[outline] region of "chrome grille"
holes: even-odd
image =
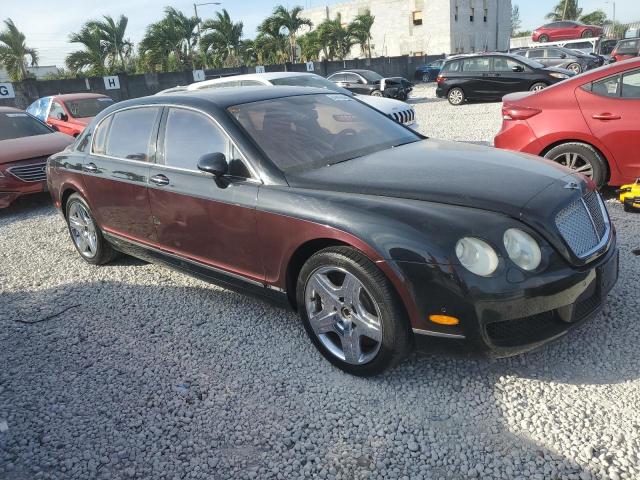
[[[555,220],[558,230],[575,255],[580,258],[586,258],[603,246],[609,238],[610,224],[603,201],[597,192],[593,191],[587,193],[582,197],[561,210],[557,215]]]
[[[412,108],[404,111],[398,112],[394,112],[388,116],[398,123],[405,124],[410,124],[414,122],[415,118],[415,112]]]
[[[46,180],[46,157],[36,159],[32,159],[38,163],[35,163],[11,167],[7,171],[20,180],[26,182],[37,182]]]

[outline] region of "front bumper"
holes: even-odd
[[[447,339],[457,349],[463,342],[467,350],[491,357],[502,357],[514,355],[527,351],[560,337],[580,324],[592,318],[600,312],[608,294],[618,280],[619,253],[614,240],[606,253],[587,267],[579,269],[567,266],[525,279],[518,279],[514,272],[508,272],[505,278],[488,280],[482,290],[475,285],[467,286],[460,279],[449,286],[449,290],[456,282],[461,290],[448,294],[444,302],[418,306],[425,323],[413,328],[416,345],[421,350],[430,349],[432,336]],[[460,318],[460,325],[453,327],[432,324],[425,319],[432,313],[444,313]],[[444,299],[444,292],[439,296]]]
[[[0,172],[4,176],[0,176],[0,208],[5,208],[9,206],[16,200],[23,195],[39,193],[47,190],[47,185],[45,180],[39,181],[24,181],[16,177],[9,172],[10,167],[20,166],[26,164],[34,164],[33,160],[15,162],[11,164],[3,165]]]

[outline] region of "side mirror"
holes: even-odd
[[[57,115],[57,118],[62,121],[68,121],[68,117],[65,113],[61,112],[60,111]]]
[[[205,154],[198,161],[197,166],[199,170],[214,175],[218,179],[228,173],[228,166],[225,155],[219,151],[215,153]]]
[[[512,71],[515,72],[523,72],[524,70],[525,69],[521,66],[515,65],[517,66],[512,67]]]

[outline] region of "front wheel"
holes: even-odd
[[[546,35],[541,35],[539,38],[539,43],[544,43],[549,41],[549,37]]]
[[[546,88],[547,86],[548,85],[542,82],[537,82],[532,85],[530,89],[531,92],[538,92]]]
[[[578,63],[572,63],[567,66],[567,69],[575,73],[575,74],[579,74],[582,72],[582,68],[580,64]]]
[[[383,93],[379,90],[374,90],[371,92],[371,96],[380,97],[384,96],[383,95]]]
[[[578,142],[570,142],[564,144],[558,145],[547,152],[544,157],[552,160],[574,171],[592,179],[599,189],[607,184],[607,167],[606,160],[592,146]]]
[[[87,262],[94,265],[100,265],[108,263],[116,257],[117,253],[104,238],[92,214],[89,206],[82,196],[78,194],[72,194],[69,198],[66,207],[66,218],[69,232],[76,249],[83,259]]]
[[[451,105],[458,106],[465,102],[465,95],[462,89],[458,87],[454,87],[449,91],[447,96],[448,100]]]
[[[593,37],[593,32],[590,30],[585,30],[582,34],[582,38],[588,38]]]
[[[303,266],[297,281],[297,304],[304,327],[309,337],[321,354],[334,365],[348,373],[360,376],[376,375],[400,362],[411,349],[410,329],[403,309],[387,277],[366,257],[356,250],[348,247],[331,247],[314,254]]]

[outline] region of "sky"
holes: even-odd
[[[39,64],[63,66],[65,55],[79,47],[67,42],[69,32],[78,31],[85,21],[107,15],[118,17],[121,13],[129,17],[128,36],[135,44],[143,37],[146,25],[162,18],[164,5],[169,5],[193,15],[193,0],[108,0],[104,1],[84,0],[1,0],[0,21],[10,17],[26,35],[28,45],[37,49],[40,56]],[[245,37],[252,38],[258,25],[273,9],[275,5],[282,4],[288,7],[299,5],[305,7],[339,3],[339,0],[301,0],[297,1],[241,0],[220,0],[221,6],[207,5],[198,7],[198,12],[201,18],[211,17],[218,8],[226,8],[234,21],[243,21]],[[512,4],[519,4],[523,30],[530,30],[544,23],[544,16],[559,0],[512,0]],[[640,0],[616,0],[616,19],[623,22],[640,21]],[[612,0],[580,0],[580,6],[587,12],[600,8],[612,16]],[[196,0],[200,3],[204,3],[208,0]]]

